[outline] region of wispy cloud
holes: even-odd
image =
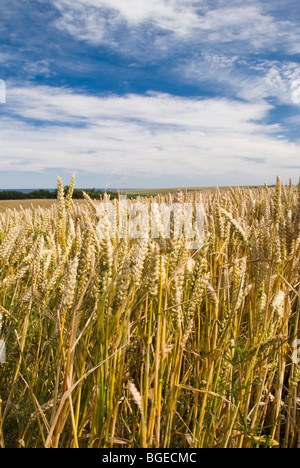
[[[142,24],[151,25],[158,29],[173,32],[180,36],[191,35],[191,26],[198,22],[198,14],[195,6],[195,2],[188,0],[149,0],[145,3],[138,0],[115,0],[113,3],[108,0],[79,0],[75,1],[67,0],[53,0],[55,5],[61,13],[61,18],[55,23],[59,27],[67,28],[69,32],[93,43],[101,43],[107,40],[122,27],[137,28]],[[204,7],[198,1],[198,8]],[[85,13],[80,17],[77,13]]]
[[[299,63],[286,61],[282,63],[275,60],[270,60],[255,58],[248,61],[236,55],[231,57],[222,55],[203,53],[197,57],[183,61],[177,68],[177,73],[183,75],[186,80],[191,83],[205,83],[207,87],[213,86],[216,92],[225,93],[230,96],[253,102],[266,99],[271,97],[276,99],[279,104],[300,105],[300,67]]]
[[[57,167],[66,169],[74,166],[77,170],[109,175],[118,167],[135,177],[150,173],[154,177],[164,174],[171,176],[180,175],[191,182],[211,180],[212,176],[226,181],[241,178],[246,182],[273,180],[279,171],[288,177],[288,169],[282,169],[283,161],[286,167],[294,165],[300,146],[282,139],[278,127],[264,125],[261,121],[270,109],[270,105],[264,102],[256,103],[245,103],[223,99],[196,99],[175,97],[168,94],[152,93],[143,96],[137,95],[94,97],[56,88],[40,87],[9,88],[6,117],[2,122],[0,133],[2,144],[2,170],[11,170],[16,166],[25,171],[41,171]],[[259,175],[257,168],[259,162]]]
[[[269,57],[270,53],[286,54],[289,58],[300,51],[300,30],[289,16],[285,17],[279,5],[273,2],[256,0],[247,3],[237,0],[226,1],[221,0],[196,2],[191,0],[150,0],[143,2],[136,0],[117,0],[113,2],[106,0],[52,0],[60,14],[54,25],[62,31],[66,31],[74,38],[95,45],[103,45],[120,54],[142,63],[160,63],[163,67],[164,59],[168,61],[169,72],[175,80],[198,84],[204,83],[207,90],[215,84],[217,93],[252,101],[274,97],[281,103],[298,104],[299,98],[299,78],[300,66],[291,59],[284,63]]]
[[[254,1],[247,5],[243,3],[234,1],[228,2],[219,1],[210,3],[205,1],[197,2],[190,0],[149,0],[145,3],[138,0],[116,0],[112,2],[108,0],[53,0],[54,4],[60,13],[60,18],[55,22],[56,26],[62,30],[67,31],[78,39],[87,41],[93,44],[109,44],[111,48],[118,47],[123,53],[138,54],[142,49],[149,48],[149,37],[155,38],[150,43],[152,50],[157,46],[170,50],[174,44],[180,41],[189,42],[201,48],[204,44],[208,47],[215,46],[219,49],[244,50],[260,51],[267,47],[271,50],[283,50],[292,54],[300,52],[299,35],[290,20],[282,20],[264,9],[264,2]],[[127,40],[122,41],[122,37]]]

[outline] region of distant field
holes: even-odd
[[[35,207],[48,208],[58,202],[54,199],[28,199],[26,200],[0,200],[0,212],[5,212],[6,209],[20,209],[21,207],[24,209]],[[158,194],[176,193],[178,190],[178,188],[173,188],[171,189],[159,189],[137,190],[130,190],[120,191],[120,194],[124,194],[128,196],[128,197],[133,196],[154,196]],[[77,200],[73,200],[74,203],[84,203],[84,200],[79,199]],[[189,191],[200,190],[204,190],[200,188],[195,189],[188,189]],[[100,199],[100,193],[99,196]]]
[[[175,193],[180,190],[181,191],[193,192],[198,191],[211,191],[215,189],[217,187],[176,187],[172,188],[167,188],[147,189],[129,190],[125,190],[120,193],[124,194],[123,193],[129,196],[155,196],[159,194],[165,195],[166,194],[171,193]],[[220,190],[228,189],[230,187],[220,187]]]
[[[31,207],[35,207],[48,208],[52,205],[58,202],[53,199],[29,199],[27,200],[0,200],[0,212],[3,212],[7,209],[20,209],[20,207],[26,209]],[[210,191],[214,189],[213,187],[194,187],[192,188],[174,188],[154,189],[150,189],[130,190],[120,191],[120,194],[124,194],[129,197],[144,196],[155,196],[161,194],[175,193],[179,190],[191,192],[192,191]],[[73,200],[74,203],[84,203],[84,200],[78,199],[80,200]],[[100,199],[100,193],[99,196]]]
[[[24,209],[29,208],[33,206],[35,207],[40,206],[43,208],[48,208],[55,203],[56,203],[56,200],[45,199],[41,199],[37,200],[31,199],[33,200],[1,200],[0,203],[0,212],[3,212],[7,209],[18,209],[22,206]]]
[[[169,193],[173,194],[179,191],[196,192],[210,192],[216,189],[216,187],[175,187],[173,188],[142,189],[130,190],[125,190],[118,192],[122,195],[126,195],[129,197],[133,197],[142,196],[149,197],[159,195],[157,194],[165,195]],[[29,199],[27,200],[0,200],[0,212],[3,212],[7,209],[20,209],[20,207],[27,208],[34,207],[49,208],[53,204],[57,202],[55,199]],[[84,199],[74,199],[73,202],[76,203],[84,203]],[[225,186],[219,188],[220,191],[228,190],[231,187]],[[246,188],[259,188],[256,186],[251,187],[243,187]],[[100,198],[100,192],[99,195]]]
[[[48,208],[53,205],[57,203],[57,201],[52,199],[33,199],[29,200],[0,200],[0,212],[5,212],[6,209],[20,209],[21,207],[24,209],[31,208],[32,206],[35,207]],[[85,201],[83,200],[74,200],[74,203],[82,203]]]

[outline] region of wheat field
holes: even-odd
[[[119,200],[110,201],[106,195],[94,202],[86,195],[83,205],[72,202],[73,177],[68,192],[64,192],[62,181],[58,178],[58,202],[52,206],[8,209],[0,215],[0,335],[6,346],[6,362],[0,365],[0,447],[27,448],[52,447],[83,448],[293,448],[300,447],[300,405],[299,392],[300,370],[295,344],[300,337],[299,324],[300,185],[283,185],[278,177],[276,187],[238,188],[219,191],[167,194],[142,199],[144,204],[201,201],[205,209],[205,235],[203,244],[198,249],[186,249],[186,238],[135,238],[121,236],[118,224],[113,237],[107,229],[100,237],[97,227],[101,221],[98,205],[112,203],[117,213],[120,208]]]

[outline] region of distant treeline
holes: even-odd
[[[0,200],[17,200],[40,199],[57,199],[57,190],[51,191],[42,189],[40,190],[36,190],[26,193],[21,192],[17,191],[4,191],[0,192]],[[73,193],[73,199],[83,199],[83,191],[89,195],[93,199],[99,199],[104,192],[97,190],[93,189],[89,189],[85,190],[75,189]],[[118,197],[117,192],[107,191],[106,193],[110,195],[110,200]],[[67,193],[68,187],[65,188],[65,193]]]

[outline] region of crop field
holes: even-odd
[[[74,177],[67,192],[58,178],[58,200],[42,206],[38,204],[5,207],[0,216],[0,337],[5,345],[5,357],[0,365],[0,447],[175,448],[300,448],[299,344],[300,276],[300,185],[283,185],[278,177],[275,187],[217,189],[154,195],[126,202],[134,215],[133,230],[126,230],[121,222],[122,200],[111,200],[104,194],[98,202],[87,197],[80,204],[72,201]],[[184,231],[177,230],[178,218],[170,215],[169,236],[165,234],[162,213],[155,218],[156,235],[139,235],[143,219],[136,215],[142,211],[149,213],[152,208],[195,206],[203,206],[203,236],[190,245]],[[196,220],[194,214],[189,220],[195,231]]]
[[[37,200],[4,200],[6,201],[1,200],[0,203],[0,213],[6,211],[7,209],[12,210],[16,209],[18,210],[32,208],[39,208],[37,207],[45,208],[49,208],[54,204],[56,203],[55,200],[41,200],[35,199]]]
[[[52,206],[57,204],[57,201],[52,199],[30,199],[26,200],[0,200],[0,212],[4,213],[7,210],[21,210],[42,208],[50,209]],[[74,203],[79,204],[83,203],[83,200],[74,200]]]

